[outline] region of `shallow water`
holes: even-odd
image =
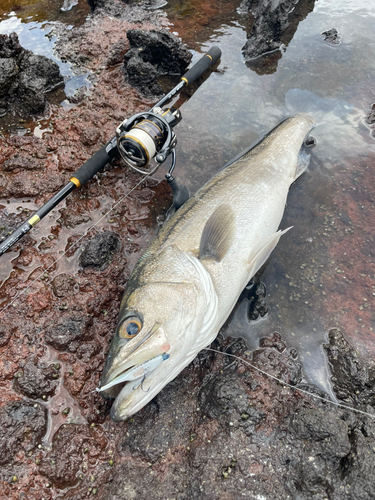
[[[260,338],[277,330],[290,346],[296,348],[308,380],[331,392],[322,347],[330,328],[339,327],[363,354],[374,355],[374,318],[375,280],[372,247],[375,186],[373,173],[375,154],[374,132],[365,121],[366,114],[375,97],[373,91],[375,72],[375,42],[373,36],[375,6],[369,2],[348,0],[309,2],[305,12],[300,8],[280,53],[271,55],[264,65],[245,65],[241,51],[252,22],[249,17],[241,13],[240,2],[217,1],[213,3],[169,1],[165,8],[173,30],[194,50],[194,62],[212,45],[219,45],[223,53],[219,67],[181,108],[184,120],[175,128],[178,137],[176,178],[194,192],[230,159],[270,130],[287,115],[284,103],[285,93],[292,88],[308,90],[325,99],[339,99],[354,107],[350,114],[317,127],[312,133],[318,144],[310,150],[311,160],[308,171],[291,189],[281,228],[295,226],[281,241],[258,279],[267,285],[269,312],[264,318],[251,322],[247,320],[247,298],[239,302],[222,333],[245,337],[250,348],[255,348]],[[22,17],[17,10],[13,13],[11,4],[0,13],[0,32],[18,31],[23,46],[53,58],[53,43],[44,36],[51,27],[44,22],[58,20],[73,24],[72,19],[66,16],[79,14],[74,22],[80,23],[89,10],[83,0],[69,11],[62,12],[63,0],[57,9],[47,9],[49,2],[20,2],[29,17]],[[334,27],[342,36],[341,45],[332,46],[325,43],[321,32]],[[67,265],[71,273],[78,264],[76,257]],[[61,68],[69,74],[70,69],[59,62]]]
[[[63,103],[67,106],[66,96],[74,95],[75,91],[84,85],[90,88],[91,84],[88,79],[89,72],[84,69],[77,70],[70,63],[61,61],[54,52],[56,38],[53,34],[54,25],[59,22],[66,24],[72,28],[83,24],[90,10],[86,0],[39,0],[35,1],[23,0],[16,2],[12,0],[3,0],[0,6],[0,34],[8,34],[15,31],[19,38],[20,43],[24,48],[32,51],[37,54],[44,55],[57,63],[65,80],[65,92],[57,91],[53,93],[49,100],[53,103]],[[9,119],[1,121],[1,126],[9,124]]]

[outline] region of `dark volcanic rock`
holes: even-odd
[[[146,95],[158,95],[162,93],[162,89],[157,82],[158,77],[163,75],[174,76],[180,76],[190,63],[192,56],[185,46],[172,34],[165,30],[160,31],[152,30],[151,31],[130,29],[126,34],[130,44],[130,49],[124,57],[124,70],[130,84]]]
[[[44,111],[46,103],[46,92],[63,83],[63,78],[56,63],[41,55],[35,55],[30,51],[24,49],[20,46],[16,32],[9,35],[0,35],[0,107],[2,110],[2,114],[12,111],[21,115],[38,114]]]
[[[36,360],[30,360],[25,365],[22,372],[18,374],[14,384],[15,389],[28,397],[35,399],[53,395],[55,393],[58,382],[58,371],[53,364],[46,367],[41,367],[36,364]]]
[[[21,401],[15,401],[7,404],[0,408],[0,464],[4,464],[9,463],[14,455],[22,449],[26,451],[30,451],[38,445],[46,430],[47,422],[47,413],[45,409],[38,404],[32,404]]]
[[[335,28],[331,28],[331,29],[325,31],[320,34],[324,36],[324,42],[330,45],[339,45],[341,42],[341,38],[342,38],[339,34],[339,33]]]
[[[53,450],[47,460],[42,460],[39,471],[61,489],[72,486],[79,481],[78,473],[82,469],[85,459],[94,459],[90,455],[93,447],[104,446],[103,440],[95,439],[95,431],[87,426],[77,425],[64,425],[55,436],[53,446]],[[94,453],[94,457],[97,457],[98,453]],[[85,472],[85,465],[83,469]]]
[[[120,242],[119,238],[116,234],[109,231],[99,233],[91,239],[80,256],[80,265],[83,267],[97,267],[103,269],[108,265],[113,255],[120,247]]]
[[[47,327],[45,334],[46,342],[50,344],[58,350],[65,350],[69,347],[69,351],[74,352],[78,349],[80,342],[87,338],[87,330],[91,323],[90,318],[84,316],[80,317],[75,317],[64,319],[58,324],[54,324]]]
[[[309,12],[313,11],[315,0],[282,0],[275,2],[272,0],[244,0],[241,5],[241,11],[248,11],[253,18],[253,24],[246,43],[242,49],[245,60],[248,66],[259,74],[272,73],[276,70],[278,61],[282,56],[281,47],[289,44],[293,37],[297,29],[299,22],[305,18]]]
[[[267,314],[268,310],[268,306],[266,302],[266,286],[262,283],[258,283],[253,286],[250,291],[249,302],[247,314],[249,320],[256,320],[259,316],[263,317]]]
[[[375,367],[371,366],[361,358],[359,354],[346,340],[338,329],[332,329],[329,333],[329,344],[324,345],[327,355],[332,376],[333,388],[338,398],[365,407],[370,404],[375,410]]]
[[[366,122],[371,125],[375,123],[375,103],[373,103],[366,117]]]

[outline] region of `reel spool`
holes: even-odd
[[[117,148],[122,158],[127,165],[143,175],[152,175],[174,150],[177,143],[177,139],[172,129],[182,118],[181,112],[177,109],[170,109],[164,110],[159,107],[155,107],[151,111],[137,114],[131,118],[122,122],[116,131],[117,141]],[[146,168],[154,157],[156,165]]]

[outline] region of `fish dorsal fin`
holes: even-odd
[[[199,259],[211,259],[220,262],[224,257],[228,251],[232,242],[235,226],[235,217],[233,212],[229,205],[223,204],[216,208],[207,221],[202,234],[199,251]]]
[[[249,263],[248,268],[251,275],[249,279],[255,275],[258,270],[262,267],[267,260],[279,241],[280,237],[292,228],[292,226],[282,231],[280,230],[273,234],[270,240],[259,250],[257,254],[249,259]]]

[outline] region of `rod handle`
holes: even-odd
[[[192,83],[198,78],[209,68],[219,60],[221,56],[221,49],[216,46],[210,48],[208,52],[191,68],[188,71],[181,79],[186,82],[186,86]]]
[[[73,175],[70,180],[70,181],[74,183],[78,188],[82,186],[88,181],[106,165],[113,158],[107,151],[107,144],[99,150],[80,167]]]

